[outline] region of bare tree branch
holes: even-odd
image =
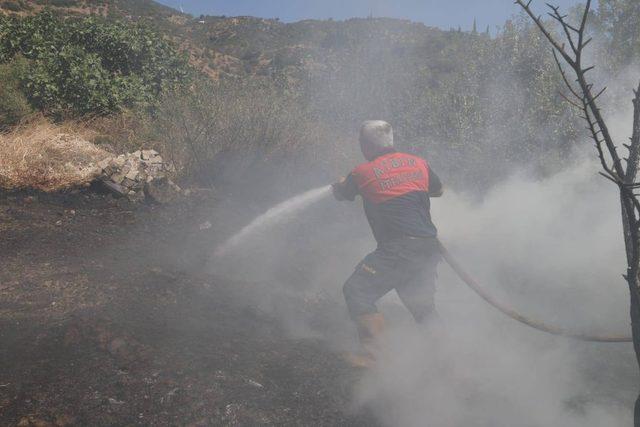
[[[526,4],[524,0],[516,0],[515,3],[521,6],[534,22],[539,29],[556,50],[562,55],[566,62],[573,66],[574,61],[569,55],[564,48],[564,45],[561,45],[551,34],[547,29],[543,23],[540,17],[535,15],[531,9],[530,6],[533,0],[526,1]]]
[[[634,107],[633,130],[632,136],[630,140],[630,143],[627,147],[629,151],[629,155],[627,165],[627,169],[624,184],[630,184],[636,182],[640,158],[640,83],[638,89],[634,91],[635,96],[633,102]]]
[[[553,10],[553,13],[549,13],[548,15],[561,24],[563,30],[569,43],[571,48],[575,54],[577,54],[579,45],[577,47],[572,37],[570,30],[574,30],[574,31],[579,33],[579,30],[574,28],[565,21],[566,15],[561,15],[559,12],[559,7],[554,6],[548,3],[547,4],[548,7]]]
[[[582,100],[583,96],[578,93],[573,87],[569,80],[565,71],[559,59],[555,50],[553,51],[552,51],[554,58],[564,82],[566,86],[574,96],[580,100]],[[583,108],[581,105],[581,109]]]
[[[578,104],[579,103],[575,102],[566,96],[564,93],[560,92],[559,91],[559,95],[568,103],[579,110],[583,110],[583,106]]]
[[[593,85],[587,81],[585,76],[586,70],[589,71],[593,68],[582,68],[582,54],[586,46],[591,40],[584,41],[588,16],[591,9],[591,0],[587,0],[580,26],[576,28],[570,25],[566,20],[566,16],[561,14],[558,7],[547,4],[552,11],[551,16],[560,23],[573,52],[573,56],[568,53],[564,47],[549,31],[542,20],[534,14],[530,6],[533,1],[516,0],[516,4],[520,5],[531,18],[554,48],[554,57],[560,69],[563,80],[573,95],[580,100],[584,107],[585,117],[588,121],[591,133],[598,146],[604,143],[613,163],[611,167],[606,168],[615,172],[616,178],[620,184],[624,181],[625,171],[606,123],[595,101],[604,91],[600,91],[595,97],[592,93]],[[575,72],[579,90],[574,89],[559,61],[558,52]],[[606,164],[603,155],[604,150],[600,147],[598,151],[601,159],[601,163]],[[572,30],[577,30],[578,39],[577,44],[571,34]]]

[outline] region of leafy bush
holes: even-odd
[[[154,107],[161,92],[186,82],[190,74],[185,59],[173,46],[148,25],[144,23],[109,22],[95,16],[80,18],[60,18],[48,10],[31,17],[0,17],[0,63],[9,61],[19,54],[31,61],[32,65],[22,77],[26,96],[35,107],[57,117],[112,113],[132,106]]]
[[[8,127],[16,124],[25,117],[32,113],[31,107],[26,97],[23,93],[20,86],[21,77],[26,71],[28,67],[28,62],[23,58],[19,57],[9,63],[0,64],[0,129],[4,129]]]

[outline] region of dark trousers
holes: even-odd
[[[404,304],[417,322],[422,323],[430,316],[435,314],[434,299],[437,273],[437,265],[440,259],[439,243],[436,238],[412,238],[408,237],[379,244],[377,249],[365,257],[357,266],[354,272],[345,284],[343,290],[350,315],[354,320],[363,315],[377,312],[376,302],[394,288]]]

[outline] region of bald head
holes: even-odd
[[[393,150],[394,144],[392,127],[388,122],[380,120],[372,120],[363,122],[360,132],[360,144],[363,155],[367,160],[371,160],[383,153]]]

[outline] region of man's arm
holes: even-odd
[[[440,179],[436,173],[429,167],[429,197],[440,197],[443,195],[444,191],[443,185]]]
[[[343,178],[338,182],[332,185],[332,188],[334,196],[338,201],[354,201],[358,193],[358,187],[352,174],[351,174],[344,178]]]

